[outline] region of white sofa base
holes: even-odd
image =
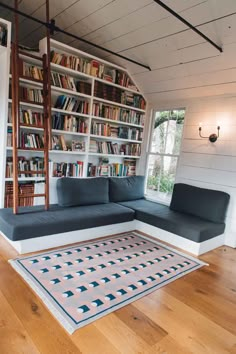
[[[147,234],[157,239],[168,243],[198,256],[211,250],[221,246],[224,244],[224,235],[221,235],[201,243],[198,243],[177,235],[158,228],[143,222],[136,220],[129,222],[121,223],[75,231],[64,233],[56,234],[19,241],[10,241],[4,234],[3,236],[19,254],[23,254],[47,249],[66,245],[78,242],[85,241],[115,234],[136,230]]]

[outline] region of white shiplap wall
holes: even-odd
[[[236,248],[236,96],[224,97],[221,96],[208,98],[194,99],[189,101],[173,102],[167,102],[157,105],[155,109],[160,110],[182,107],[186,108],[185,122],[181,152],[176,179],[176,182],[182,182],[201,187],[206,188],[224,191],[230,194],[230,204],[228,209],[226,221],[225,244]],[[215,131],[219,121],[221,127],[219,140],[215,144],[210,143],[208,139],[200,139],[198,131],[199,122],[202,122],[203,129],[202,134],[208,136]]]

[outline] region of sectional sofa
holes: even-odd
[[[223,237],[225,226],[225,217],[229,200],[229,195],[223,192],[205,189],[183,184],[175,184],[170,207],[146,200],[144,194],[144,176],[138,176],[133,177],[91,178],[78,179],[74,178],[60,178],[57,183],[58,205],[50,205],[50,211],[44,211],[42,206],[20,208],[20,214],[14,215],[11,209],[0,209],[0,230],[3,235],[20,254],[91,239],[112,234],[134,230],[139,230],[197,255],[204,253],[223,244]]]

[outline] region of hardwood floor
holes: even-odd
[[[139,300],[117,311],[112,313],[77,331],[71,336],[62,328],[34,293],[8,263],[8,259],[16,257],[16,253],[0,235],[0,354],[7,354],[23,353],[28,354],[75,354],[79,353],[92,354],[139,354],[143,353],[160,354],[184,354],[188,353],[205,354],[213,354],[236,353],[236,250],[226,247],[221,247],[200,257],[204,261],[210,264],[209,265],[191,273]]]

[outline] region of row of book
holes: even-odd
[[[109,142],[104,142],[94,140],[90,140],[90,145],[89,149],[90,153],[99,153],[106,154],[119,155],[140,156],[141,152],[141,144],[130,143],[128,144],[121,144]]]
[[[19,155],[18,160],[18,170],[19,172],[18,177],[42,177],[45,175],[41,173],[34,174],[29,172],[35,171],[43,171],[44,169],[44,159],[41,157],[33,157],[29,159]],[[12,178],[13,176],[13,158],[9,156],[6,161],[6,178]],[[30,171],[27,173],[20,173],[20,171]]]
[[[5,185],[5,208],[12,208],[13,206],[13,183],[11,182],[7,182]],[[19,187],[18,191],[19,195],[30,195],[34,194],[34,187],[35,189],[34,183],[30,182],[25,182],[27,183],[20,183],[18,189]],[[19,206],[33,206],[34,202],[34,198],[32,197],[27,197],[25,198],[19,198]]]
[[[71,90],[75,92],[79,92],[84,94],[91,95],[91,84],[87,82],[81,81],[77,81],[72,77],[67,75],[63,75],[55,72],[51,72],[51,84],[54,86],[62,88],[69,90]]]
[[[43,126],[43,113],[39,112],[32,111],[31,109],[26,109],[28,110],[22,109],[20,107],[19,117],[20,115],[20,124],[23,125],[32,126],[42,128]],[[12,123],[12,113],[11,106],[9,106],[8,113],[8,123]]]
[[[12,127],[8,127],[7,130],[7,147],[12,147],[13,145],[13,136]]]
[[[7,25],[6,25],[2,23],[0,23],[0,44],[1,46],[5,46],[6,48],[7,44],[7,36],[8,34]]]
[[[20,99],[24,101],[28,101],[36,103],[38,103],[42,104],[43,102],[43,91],[39,89],[34,89],[26,87],[20,87]]]
[[[28,133],[20,131],[19,144],[20,144],[19,146],[20,148],[35,149],[43,149],[44,147],[44,138],[42,135],[33,133]]]
[[[64,162],[58,163],[50,161],[49,164],[49,172],[50,176],[55,177],[83,177],[83,165],[84,165],[83,161],[78,161],[75,163],[66,163]]]
[[[124,159],[124,160],[122,164],[118,163],[109,163],[109,161],[107,158],[100,159],[98,166],[93,164],[94,163],[88,163],[88,167],[87,176],[89,177],[106,176],[110,177],[115,176],[132,176],[136,174],[136,161],[127,159]]]
[[[20,76],[22,76],[36,80],[43,81],[43,70],[41,67],[35,66],[25,62],[22,61],[24,60],[20,60],[19,63],[19,72]]]
[[[55,108],[61,109],[67,111],[75,112],[83,114],[89,114],[89,102],[82,100],[77,99],[73,97],[69,97],[64,95],[60,95],[57,99],[55,104]]]
[[[143,125],[144,125],[144,117],[145,117],[143,113],[135,112],[137,111],[132,111],[132,109],[125,109],[117,107],[106,105],[102,103],[93,103],[93,107],[92,112],[93,116],[96,116],[108,119],[124,122],[132,124]]]
[[[85,146],[85,141],[81,140],[73,140],[69,141],[65,140],[64,135],[53,135],[52,138],[52,149],[55,150],[70,151],[85,152],[86,144]]]
[[[125,91],[126,92],[122,92],[121,98],[121,102],[119,103],[137,108],[144,110],[145,110],[146,106],[146,103],[143,97],[139,95],[138,95]]]
[[[107,100],[119,103],[137,108],[145,110],[146,106],[146,102],[142,96],[134,93],[125,91],[117,87],[108,85],[101,82],[95,82],[94,89],[94,96],[97,97]]]
[[[85,119],[80,117],[76,117],[69,115],[65,115],[57,114],[52,116],[52,129],[58,130],[62,130],[72,132],[85,133],[85,135],[88,131],[88,129],[87,124]]]
[[[94,121],[93,121],[91,125],[91,134],[109,137],[119,138],[124,139],[141,141],[142,137],[143,131],[139,129],[126,127],[121,127],[113,126],[107,123],[98,123]]]
[[[109,66],[102,63],[97,60],[87,58],[64,54],[53,51],[51,53],[51,62],[83,73],[89,75],[108,81],[112,82],[125,87],[135,90],[137,90],[137,88],[132,81],[126,72],[112,68]]]

